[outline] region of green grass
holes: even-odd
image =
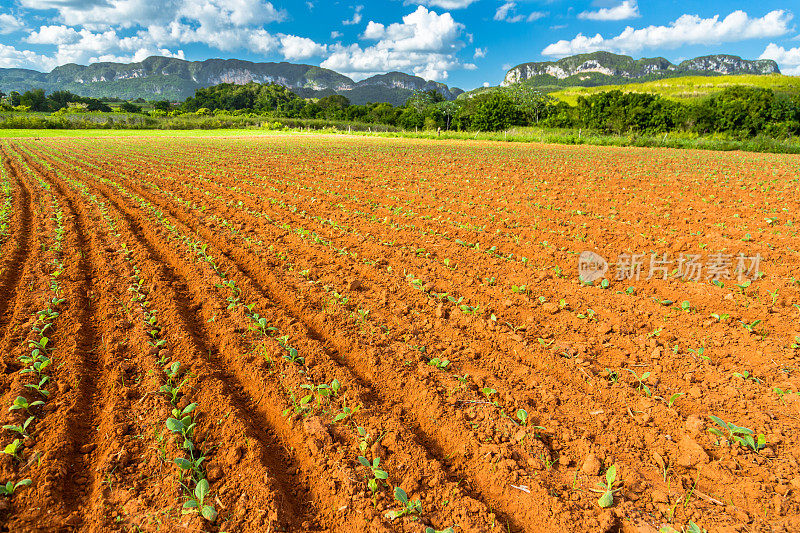
[[[606,146],[656,148],[691,149],[718,151],[740,151],[800,154],[800,138],[780,140],[767,137],[760,137],[744,140],[737,140],[721,134],[702,136],[691,133],[671,133],[667,135],[614,135],[576,129],[551,129],[528,127],[519,127],[499,132],[443,132],[440,136],[434,131],[406,132],[373,132],[353,131],[331,128],[313,130],[295,129],[273,130],[255,127],[248,129],[204,129],[170,130],[138,129],[133,130],[83,129],[66,130],[42,129],[38,130],[0,129],[0,138],[36,137],[214,137],[268,136],[281,135],[344,135],[436,140],[441,141],[456,140]]]
[[[672,78],[641,83],[633,83],[622,85],[609,85],[593,87],[572,87],[551,93],[551,95],[572,105],[576,104],[579,96],[586,96],[602,92],[614,90],[620,90],[624,92],[636,92],[657,94],[666,98],[686,103],[691,102],[721,91],[728,87],[738,85],[773,89],[777,93],[788,94],[800,96],[800,77],[796,76],[774,75],[732,75],[728,76],[692,76]]]

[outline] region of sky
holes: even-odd
[[[800,7],[796,2],[765,0],[756,3],[725,0],[685,1],[590,0],[572,3],[559,0],[385,0],[379,1],[263,0],[0,0],[0,67],[22,67],[46,72],[66,63],[88,64],[100,61],[133,62],[155,54],[185,59],[234,58],[255,61],[282,61],[319,65],[360,80],[378,73],[401,71],[466,89],[501,83],[507,69],[524,62],[554,60],[568,55],[603,50],[639,57],[664,57],[675,63],[701,55],[727,53],[750,59],[762,58],[775,59],[785,74],[800,75],[800,31],[797,24]]]

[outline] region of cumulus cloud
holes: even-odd
[[[745,11],[736,10],[723,19],[718,15],[708,18],[685,14],[666,26],[650,26],[639,29],[628,27],[617,36],[607,38],[598,33],[593,38],[580,33],[571,40],[563,40],[550,44],[542,51],[543,55],[559,57],[602,50],[623,53],[635,53],[647,48],[674,48],[685,45],[710,45],[756,38],[766,38],[784,35],[790,31],[789,24],[793,17],[791,13],[783,10],[774,10],[759,18],[751,18]]]
[[[7,34],[22,30],[25,26],[24,23],[12,15],[10,14],[4,13],[0,15],[0,34]]]
[[[787,49],[774,43],[769,43],[765,50],[759,57],[759,59],[772,59],[778,63],[783,74],[796,76],[800,76],[800,47]]]
[[[476,59],[485,57],[487,53],[487,48],[476,48],[474,52],[474,58]]]
[[[289,60],[293,60],[306,59],[311,57],[323,55],[327,50],[327,46],[319,44],[308,38],[291,35],[286,35],[280,38],[281,44],[281,52],[284,57]]]
[[[381,23],[370,21],[361,37],[365,40],[377,42],[373,45],[363,48],[357,42],[348,46],[333,45],[331,54],[320,66],[344,73],[358,80],[376,74],[397,70],[410,71],[417,75],[427,79],[443,80],[447,78],[450,70],[458,68],[473,68],[475,65],[463,65],[455,54],[466,45],[459,39],[465,27],[454,20],[450,13],[437,14],[420,5],[415,12],[404,16],[401,23],[394,23],[387,26]]]
[[[603,21],[617,21],[640,17],[637,0],[624,0],[621,4],[610,8],[603,8],[596,11],[587,11],[581,12],[578,16],[579,19],[583,19]]]

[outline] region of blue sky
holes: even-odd
[[[777,60],[784,73],[800,75],[800,37],[793,2],[766,0],[756,3],[713,0],[674,2],[638,2],[634,0],[591,0],[580,2],[553,0],[419,0],[348,1],[294,0],[0,0],[0,67],[21,67],[47,71],[61,64],[140,60],[151,55],[167,55],[186,59],[235,58],[257,61],[285,61],[320,65],[359,79],[394,69],[468,89],[487,83],[497,85],[509,67],[528,61],[552,60],[577,53],[604,50],[640,57],[662,56],[674,62],[711,53],[729,53],[752,59],[762,57]]]

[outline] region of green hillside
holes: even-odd
[[[632,92],[656,94],[676,101],[691,102],[721,91],[728,87],[738,85],[771,89],[777,94],[786,94],[794,96],[800,96],[800,77],[774,74],[770,75],[739,75],[717,76],[691,76],[619,85],[609,85],[594,87],[570,87],[550,92],[551,95],[574,106],[579,96],[586,96],[606,91],[619,90],[626,92]]]

